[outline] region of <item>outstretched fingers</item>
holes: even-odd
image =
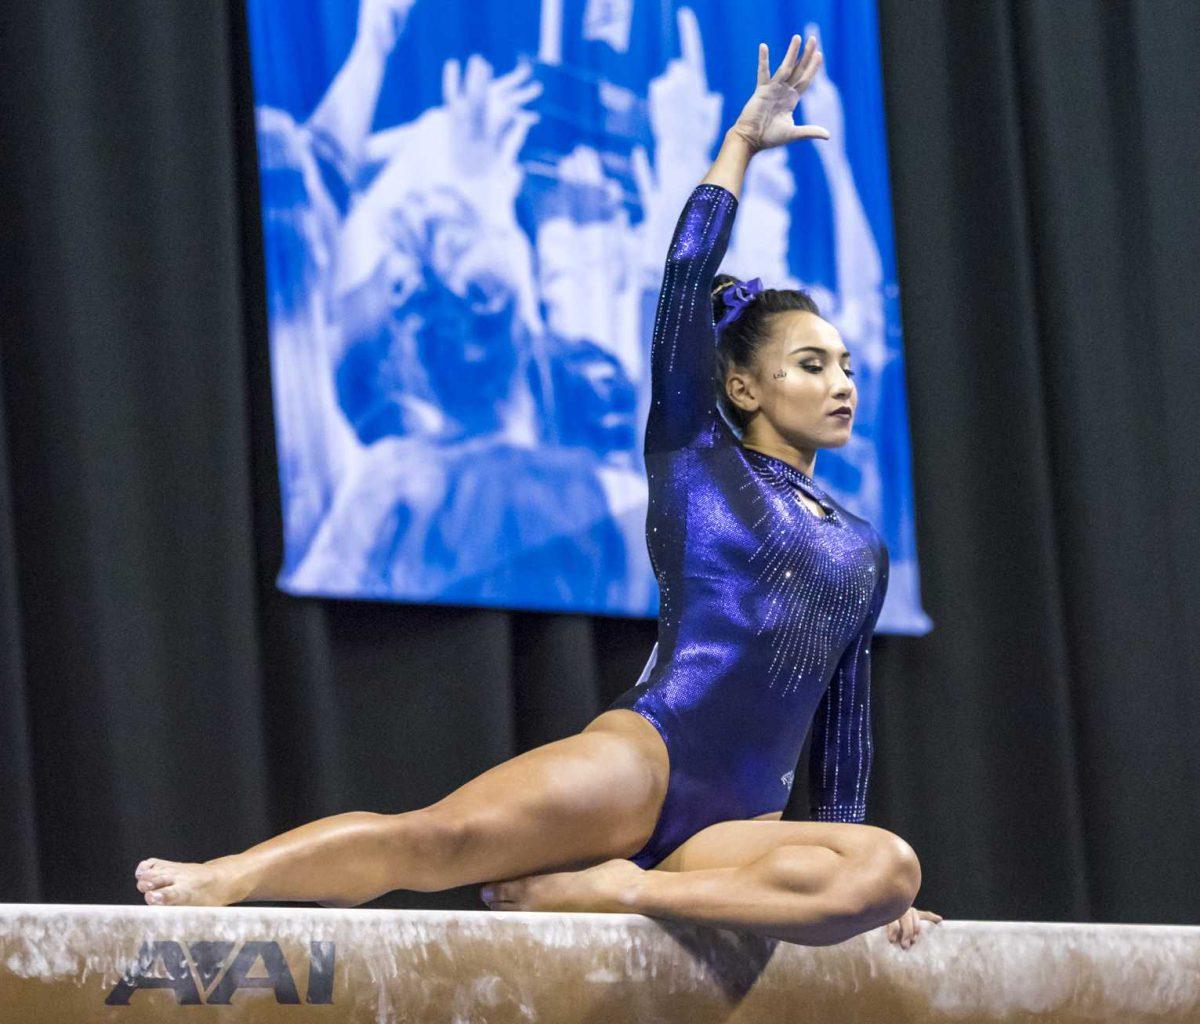
[[[804,61],[800,62],[795,73],[788,83],[799,92],[803,93],[820,69],[823,63],[823,53],[816,47],[814,38],[810,38]]]
[[[513,108],[521,106],[540,95],[544,89],[540,81],[527,81],[532,73],[529,65],[519,64],[514,70],[492,81],[491,91],[498,104],[506,108]]]
[[[797,61],[801,48],[801,37],[797,34],[793,34],[783,60],[772,79],[774,81],[788,82],[796,69]]]
[[[461,68],[458,58],[449,58],[443,63],[442,82],[443,103],[447,106],[453,105],[459,99]]]
[[[492,65],[479,54],[473,53],[468,57],[463,84],[463,92],[469,96],[481,99],[492,79]]]

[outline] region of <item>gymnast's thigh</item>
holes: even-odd
[[[680,871],[741,867],[753,862],[777,847],[791,845],[819,845],[844,855],[868,854],[873,847],[886,840],[892,834],[871,825],[831,822],[766,820],[760,819],[720,821],[703,829],[678,846],[663,860],[655,865],[655,870]]]
[[[665,746],[652,725],[630,711],[603,715],[582,732],[529,750],[484,772],[424,810],[462,834],[463,859],[468,860],[467,875],[478,873],[486,880],[585,865],[612,858],[629,856],[641,847],[652,833],[666,794],[669,767]]]

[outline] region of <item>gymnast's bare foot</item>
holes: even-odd
[[[521,910],[567,912],[598,912],[631,913],[629,895],[635,890],[645,871],[628,859],[613,859],[583,870],[534,875],[509,881],[488,883],[481,891],[482,900],[493,910]]]
[[[224,906],[239,902],[246,898],[227,866],[215,861],[206,863],[185,863],[152,858],[140,862],[136,869],[137,887],[143,894],[148,905]]]

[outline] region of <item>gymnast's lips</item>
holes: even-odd
[[[849,406],[841,406],[830,413],[829,415],[838,416],[843,416],[848,419],[851,416],[852,412]]]

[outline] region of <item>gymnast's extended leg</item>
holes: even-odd
[[[665,796],[669,769],[667,749],[654,726],[633,711],[613,710],[598,717],[583,732],[528,751],[483,773],[430,807],[396,815],[352,811],[308,823],[237,854],[199,864],[179,863],[151,857],[136,868],[137,886],[150,904],[224,905],[245,901],[314,901],[337,906],[356,906],[394,889],[434,891],[483,881],[582,866],[634,854],[651,835]]]

